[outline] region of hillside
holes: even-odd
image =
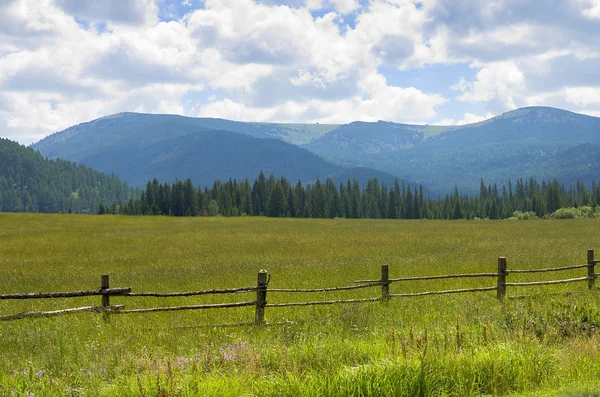
[[[489,183],[502,183],[509,179],[532,176],[541,179],[556,178],[566,183],[573,183],[578,179],[590,180],[600,176],[593,152],[597,150],[593,144],[600,143],[600,119],[552,108],[532,107],[512,111],[484,122],[458,127],[415,126],[382,122],[372,123],[353,123],[338,128],[303,146],[311,151],[339,164],[376,168],[403,177],[418,181],[434,191],[448,192],[456,184],[466,191],[474,192],[478,189],[479,179],[483,178]],[[581,157],[577,147],[585,152]]]
[[[105,204],[113,203],[124,204],[132,197],[137,197],[136,192],[130,187],[115,176],[108,176],[87,167],[62,160],[49,160],[45,158],[38,152],[7,139],[0,139],[0,210],[6,212],[51,212],[96,213],[101,202]]]
[[[596,144],[600,144],[600,119],[548,107],[531,107],[512,111],[483,122],[462,126],[438,126],[401,124],[388,122],[354,122],[342,125],[249,123],[207,118],[190,118],[181,116],[122,113],[75,126],[47,137],[33,146],[51,159],[58,157],[88,165],[104,172],[117,174],[129,183],[140,186],[155,176],[166,181],[191,177],[194,183],[209,184],[215,179],[254,177],[260,170],[304,182],[336,176],[338,181],[356,178],[363,184],[371,176],[390,183],[394,177],[421,183],[434,194],[450,192],[457,184],[463,192],[478,192],[481,177],[488,183],[503,183],[520,178],[558,179],[567,185],[581,179],[587,182],[599,178]]]
[[[243,123],[214,119],[196,119],[178,116],[124,113],[75,126],[46,138],[32,146],[52,159],[58,157],[83,164],[106,173],[113,173],[134,186],[142,187],[155,176],[162,181],[172,181],[190,178],[195,184],[210,185],[215,180],[254,178],[261,170],[267,175],[284,176],[292,181],[313,182],[318,177],[324,180],[330,177],[337,182],[345,182],[348,178],[357,180],[364,185],[369,178],[376,177],[381,181],[392,184],[395,177],[382,171],[359,168],[353,169],[333,164],[303,148],[272,138],[265,131],[269,128],[274,129],[275,125]],[[247,132],[243,134],[227,130],[216,130],[216,126]],[[290,127],[290,131],[301,131],[301,127]]]
[[[73,161],[79,161],[89,155],[106,148],[112,148],[118,146],[136,144],[146,145],[180,137],[194,133],[218,130],[234,132],[258,138],[276,138],[288,143],[299,144],[305,144],[335,129],[338,125],[249,123],[213,118],[194,118],[176,115],[165,115],[130,113],[120,113],[70,127],[65,130],[53,134],[32,145],[37,150],[51,158],[59,157]]]

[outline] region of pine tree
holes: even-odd
[[[287,209],[286,201],[286,196],[281,183],[275,180],[271,186],[270,197],[268,203],[268,216],[273,217],[280,217],[285,216]]]

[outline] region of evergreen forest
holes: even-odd
[[[7,139],[0,139],[0,210],[4,212],[96,213],[100,203],[107,202],[114,203],[115,210],[119,206],[127,203],[130,198],[139,197],[139,193],[115,176],[108,176],[88,167],[59,159],[49,161],[38,152]]]
[[[329,178],[323,182],[318,179],[313,184],[291,183],[284,177],[278,178],[273,175],[267,178],[262,171],[259,175],[252,183],[247,180],[239,181],[230,179],[226,182],[215,181],[212,187],[195,187],[190,179],[161,184],[156,178],[148,183],[138,200],[130,200],[125,207],[106,206],[102,204],[99,208],[99,213],[116,213],[135,215],[211,216],[254,216],[312,218],[430,219],[504,219],[514,217],[521,219],[541,217],[589,217],[599,215],[600,195],[600,185],[593,181],[588,189],[582,181],[567,188],[556,180],[539,182],[533,178],[510,181],[505,185],[486,185],[483,179],[480,180],[480,190],[478,195],[461,194],[456,186],[453,193],[432,198],[421,186],[415,187],[396,181],[390,187],[372,177],[363,188],[356,180],[337,185]]]

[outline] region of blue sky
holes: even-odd
[[[356,120],[455,125],[475,122],[524,106],[553,106],[600,117],[600,0],[560,0],[550,3],[540,0],[146,0],[0,0],[0,115],[0,136],[27,144],[75,124],[122,111],[181,114],[196,117],[219,117],[237,120],[277,122],[342,123]]]

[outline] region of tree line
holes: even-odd
[[[533,178],[510,181],[502,186],[487,184],[481,178],[479,194],[474,196],[460,193],[457,186],[451,194],[433,197],[420,185],[415,186],[395,181],[390,187],[372,177],[363,188],[355,180],[337,184],[331,178],[322,182],[319,178],[312,184],[291,183],[284,177],[278,178],[273,175],[267,178],[262,171],[254,181],[244,180],[215,181],[212,187],[195,187],[190,179],[183,181],[177,180],[171,184],[159,182],[156,178],[148,183],[138,200],[131,199],[126,206],[100,204],[99,213],[117,213],[131,215],[212,216],[255,216],[309,218],[337,218],[410,219],[472,219],[476,218],[503,219],[511,217],[517,212],[529,213],[533,216],[542,217],[564,207],[600,206],[600,185],[593,182],[589,188],[581,181],[567,188],[556,180],[539,182]]]

